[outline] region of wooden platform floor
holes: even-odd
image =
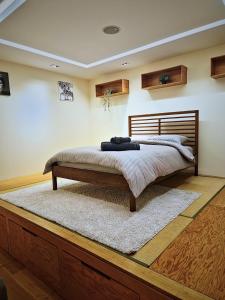
[[[55,233],[81,246],[112,263],[117,265],[145,280],[169,292],[182,299],[225,299],[224,285],[225,281],[225,187],[225,179],[205,177],[196,177],[184,174],[165,180],[162,185],[201,192],[201,196],[180,215],[160,232],[156,236],[134,255],[130,256],[125,256],[52,223],[7,203],[0,201],[2,206],[10,210]],[[9,300],[32,299],[59,299],[59,297],[40,281],[33,276],[30,272],[3,253],[0,253],[0,277],[4,278],[9,290]],[[33,182],[31,177],[18,180],[0,182],[0,191],[8,191],[23,186],[38,182],[38,175],[34,175]],[[41,181],[50,179],[47,177],[39,177]]]

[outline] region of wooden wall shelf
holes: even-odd
[[[187,83],[187,67],[183,65],[178,65],[180,66],[177,66],[165,69],[152,72],[140,75],[142,76],[142,88],[145,89],[149,89],[149,90],[162,88],[174,86],[178,85],[182,85]],[[160,75],[163,75],[161,74],[165,74],[169,75],[169,82],[165,84],[161,84],[160,81]]]
[[[128,94],[129,92],[129,80],[124,79],[121,79],[117,80],[100,84],[96,85],[96,97],[104,97],[104,94],[107,89],[111,89],[112,90],[112,94],[109,96],[115,96],[119,95]]]
[[[215,79],[225,77],[225,55],[221,56],[211,58],[211,77]]]

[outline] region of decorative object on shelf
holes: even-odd
[[[167,84],[169,81],[169,75],[167,74],[162,74],[160,75],[160,79],[159,79],[161,84]]]
[[[215,79],[221,78],[225,77],[225,55],[220,56],[211,58],[211,77]]]
[[[10,95],[10,91],[9,80],[8,73],[4,72],[1,72],[0,70],[0,95],[5,95],[9,96]]]
[[[174,86],[178,85],[182,85],[187,83],[187,67],[183,65],[173,67],[169,68],[148,73],[144,74],[141,75],[142,84],[142,88],[150,90]]]
[[[118,79],[120,80],[116,80],[104,83],[98,84],[96,86],[96,97],[99,97],[104,98],[105,96],[105,91],[108,90],[112,90],[111,94],[107,96],[109,97],[127,94],[129,93],[129,80],[123,79]]]
[[[72,101],[74,100],[73,91],[73,86],[72,84],[68,82],[58,81],[59,91],[59,97],[60,101]]]
[[[104,92],[103,102],[104,110],[104,111],[108,111],[106,110],[110,111],[110,96],[112,95],[113,91],[113,90],[109,88],[110,89],[106,89]]]

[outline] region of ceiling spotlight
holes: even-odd
[[[49,66],[52,68],[59,68],[61,66],[54,64],[50,64]]]
[[[111,26],[107,26],[103,28],[103,32],[106,34],[116,34],[120,31],[120,27],[119,27],[115,25],[109,25]]]
[[[123,62],[121,65],[123,66],[127,66],[129,64],[127,62]]]

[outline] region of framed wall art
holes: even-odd
[[[9,73],[0,71],[0,95],[5,95],[9,96],[10,94],[10,90],[9,79],[8,74]]]
[[[59,91],[59,100],[62,101],[73,101],[74,99],[73,90],[73,86],[72,84],[68,82],[58,81]]]

